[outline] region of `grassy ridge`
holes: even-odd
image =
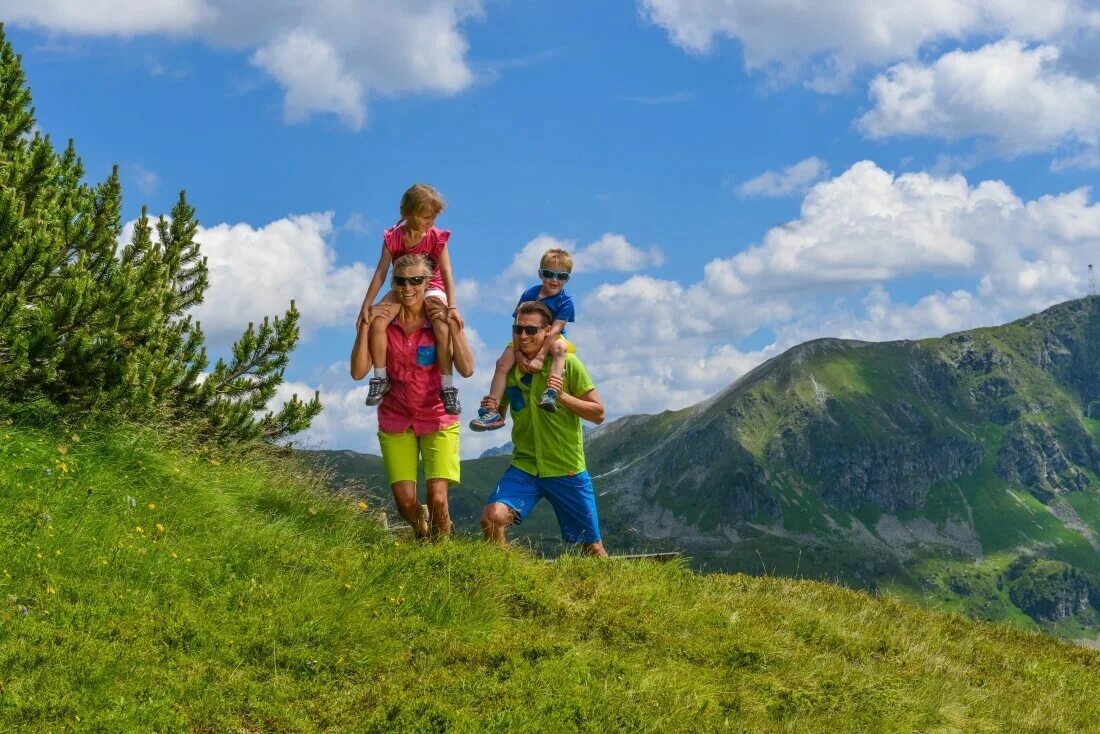
[[[76,435],[0,426],[0,731],[590,731],[629,730],[1028,732],[1084,731],[1100,718],[1100,655],[1045,637],[933,613],[822,583],[739,576],[701,576],[675,566],[605,562],[569,557],[549,565],[523,552],[505,553],[470,539],[426,547],[393,540],[350,498],[333,497],[290,463],[276,458],[237,460],[176,450],[147,430],[132,429]]]

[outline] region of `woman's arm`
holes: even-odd
[[[571,396],[563,390],[561,378],[552,375],[548,380],[548,387],[555,387],[559,392],[557,399],[559,403],[583,419],[598,425],[604,421],[605,415],[605,408],[596,390],[592,389],[580,396]]]
[[[369,348],[369,323],[364,321],[359,323],[350,361],[350,367],[351,377],[355,380],[361,380],[368,374],[373,366]]]
[[[456,370],[464,377],[470,377],[474,371],[474,358],[466,336],[463,324],[457,310],[450,310],[449,317],[453,364]]]

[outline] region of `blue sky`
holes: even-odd
[[[403,189],[420,180],[437,186],[451,204],[438,223],[453,230],[451,255],[478,355],[479,373],[459,386],[469,413],[486,387],[518,290],[533,283],[538,251],[563,243],[579,256],[571,291],[579,304],[575,339],[613,416],[689,406],[727,385],[749,368],[802,340],[826,335],[870,339],[913,338],[1007,320],[1085,292],[1087,262],[1100,263],[1100,209],[1091,190],[1100,162],[1100,14],[1093,2],[1056,0],[1031,10],[1003,0],[919,4],[885,1],[818,4],[756,0],[649,0],[615,3],[469,0],[261,2],[212,0],[0,1],[9,38],[24,60],[41,128],[60,142],[73,136],[93,180],[121,165],[127,221],[141,211],[166,212],[184,187],[201,220],[214,283],[199,314],[213,344],[223,348],[248,320],[281,311],[293,297],[303,312],[304,338],[288,369],[288,391],[321,389],[326,411],[306,438],[314,446],[376,451],[374,413],[361,405],[365,388],[345,376],[354,315]],[[465,456],[508,439],[464,433]]]

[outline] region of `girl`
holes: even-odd
[[[448,414],[457,415],[462,411],[453,382],[453,362],[448,320],[454,317],[461,324],[457,311],[453,274],[446,245],[451,231],[437,229],[434,225],[437,216],[447,207],[438,191],[426,184],[417,184],[405,191],[400,204],[401,221],[384,233],[381,255],[362,305],[357,322],[357,330],[364,323],[369,326],[369,346],[375,374],[370,380],[366,405],[378,405],[390,387],[386,366],[387,346],[386,328],[398,313],[399,299],[391,288],[379,303],[371,305],[385,282],[391,263],[408,254],[425,254],[433,265],[425,299],[427,313],[437,340],[436,359],[442,379],[440,397]]]

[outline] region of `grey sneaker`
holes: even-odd
[[[368,384],[368,395],[365,400],[366,406],[375,406],[380,404],[384,395],[389,391],[391,384],[387,378],[372,377]]]
[[[443,402],[446,413],[452,415],[459,415],[461,412],[461,405],[458,398],[458,389],[452,386],[450,387],[442,387],[439,393],[440,397]]]
[[[556,412],[557,408],[557,402],[558,390],[551,388],[547,388],[544,392],[538,404],[539,408],[549,412]]]
[[[470,421],[469,426],[471,429],[477,432],[497,430],[505,425],[505,420],[499,411],[490,411],[485,408],[479,408],[478,414],[478,418]]]

